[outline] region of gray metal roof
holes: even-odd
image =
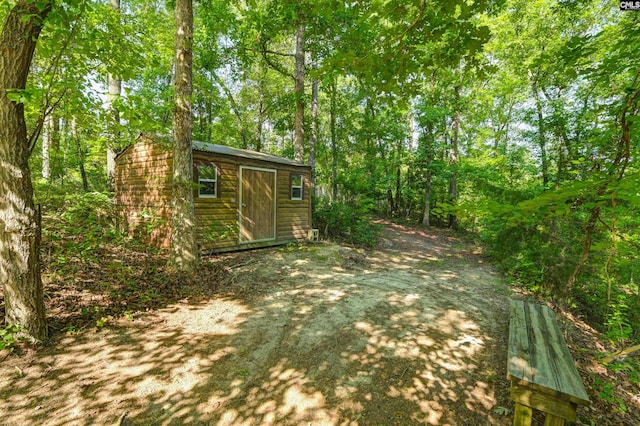
[[[243,149],[222,145],[194,141],[192,144],[193,150],[197,151],[214,153],[244,158],[248,159],[264,161],[295,166],[308,166],[306,165],[287,158],[280,157],[270,154]]]

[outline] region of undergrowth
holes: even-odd
[[[363,201],[339,202],[330,202],[326,200],[321,200],[316,208],[315,217],[315,223],[324,237],[328,237],[354,245],[370,248],[374,246],[381,229],[381,225],[372,223],[372,215],[373,205]]]
[[[54,185],[41,184],[36,187],[36,202],[42,206],[42,232],[41,255],[45,300],[49,326],[55,331],[73,334],[89,329],[101,329],[122,318],[131,319],[148,310],[158,309],[185,299],[193,301],[210,297],[222,289],[227,271],[223,265],[205,260],[194,274],[175,273],[167,268],[167,255],[165,251],[146,246],[136,239],[130,237],[119,229],[116,211],[111,194],[98,192],[81,193]],[[6,341],[5,346],[13,344],[8,332],[3,334]]]

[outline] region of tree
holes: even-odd
[[[118,140],[119,138],[120,114],[116,103],[121,94],[121,80],[110,73],[108,76],[108,120],[107,165],[107,180],[109,187],[113,188],[115,176],[115,158],[117,154]],[[120,14],[120,0],[110,0],[110,4],[112,9],[116,14]]]
[[[37,341],[46,340],[47,332],[40,267],[39,249],[40,245],[40,214],[33,201],[33,189],[28,162],[30,151],[21,93],[25,88],[30,67],[37,41],[46,19],[52,8],[53,1],[40,1],[18,0],[5,19],[0,38],[0,192],[2,196],[0,200],[0,276],[4,287],[6,322],[20,327],[26,335]]]
[[[173,174],[172,197],[172,215],[170,265],[177,270],[186,271],[193,271],[198,263],[198,248],[196,238],[196,229],[193,192],[193,183],[192,132],[193,128],[192,107],[192,79],[193,9],[192,0],[177,0],[175,12],[176,28],[176,58],[174,87],[175,95],[175,106],[173,116]]]

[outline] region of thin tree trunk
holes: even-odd
[[[78,159],[79,169],[82,181],[82,186],[84,191],[88,192],[89,188],[88,183],[87,176],[84,164],[85,160],[84,152],[82,148],[80,139],[77,127],[77,120],[76,116],[73,116],[71,125],[72,131],[72,137],[74,141],[76,148]]]
[[[107,97],[108,111],[108,120],[107,127],[108,131],[107,144],[107,185],[113,190],[115,181],[115,159],[118,152],[120,133],[119,129],[120,123],[120,115],[115,103],[121,94],[121,80],[113,75],[108,75],[108,93]],[[120,14],[120,0],[110,0],[110,4],[113,11]]]
[[[294,129],[295,134],[294,143],[294,158],[297,162],[304,163],[304,91],[305,69],[305,60],[304,39],[305,25],[301,23],[297,26],[296,37],[295,68],[295,82],[294,91],[296,98],[296,105]]]
[[[246,149],[248,148],[248,137],[247,137],[244,125],[243,115],[237,102],[231,91],[224,82],[216,73],[212,71],[211,74],[214,80],[221,88],[225,94],[233,112],[236,118],[237,124],[237,128],[239,135],[241,139],[241,148]]]
[[[0,271],[0,280],[4,287],[5,317],[6,323],[17,325],[25,335],[37,341],[45,340],[48,334],[44,306],[39,254],[41,230],[39,209],[34,206],[31,174],[28,163],[30,152],[24,115],[24,104],[9,101],[7,89],[24,89],[36,44],[45,20],[53,5],[53,1],[41,1],[37,3],[25,0],[19,0],[6,16],[0,37],[0,195]]]
[[[60,123],[61,118],[52,114],[52,128],[50,152],[53,154],[51,160],[51,180],[54,181],[59,177],[61,186],[64,186],[64,164],[63,151],[61,148],[61,142],[63,135]]]
[[[256,132],[255,148],[258,153],[262,150],[262,138],[264,119],[264,114],[265,112],[262,97],[259,102],[258,109],[257,125]]]
[[[52,141],[53,125],[53,121],[52,115],[47,115],[44,125],[42,137],[42,179],[50,180],[51,174],[50,153]]]
[[[459,158],[459,150],[458,143],[460,119],[460,109],[459,102],[460,98],[461,86],[455,86],[455,95],[454,99],[455,105],[454,115],[452,125],[452,131],[450,155],[449,159],[452,170],[451,176],[449,180],[449,203],[454,204],[457,198],[457,166]],[[449,214],[449,227],[454,228],[457,226],[457,216],[454,214]]]
[[[206,105],[207,117],[206,142],[207,141],[208,143],[212,143],[212,133],[213,109],[212,102],[208,101]]]
[[[318,106],[319,86],[319,82],[317,78],[313,79],[312,86],[311,120],[311,133],[309,139],[309,165],[311,168],[311,190],[312,212],[315,212],[315,195],[316,173],[316,147],[318,131]],[[317,70],[318,65],[317,60],[313,62],[313,70]]]
[[[549,181],[548,170],[548,161],[546,149],[546,139],[542,104],[538,90],[537,83],[534,82],[532,88],[536,104],[538,124],[539,136],[539,144],[541,155],[541,164],[543,183],[546,188]]]
[[[638,101],[640,98],[640,88],[636,88],[635,92],[628,95],[620,117],[621,134],[616,147],[616,155],[609,166],[607,174],[607,179],[601,184],[596,192],[596,199],[600,198],[607,193],[612,182],[616,180],[621,180],[624,176],[631,157],[631,128],[632,122],[629,117],[638,115]],[[586,224],[583,229],[585,234],[585,239],[581,256],[577,264],[567,282],[565,289],[565,293],[568,297],[572,290],[582,269],[587,263],[593,241],[593,235],[595,232],[601,209],[600,205],[596,205],[591,208],[591,212]],[[640,76],[640,71],[638,71],[633,85],[636,85]]]
[[[338,194],[337,175],[338,160],[337,149],[336,119],[337,109],[336,93],[337,91],[335,79],[332,79],[330,88],[331,92],[330,107],[330,124],[331,144],[332,164],[331,168],[332,200],[336,202]]]
[[[199,256],[197,244],[193,192],[193,184],[192,131],[193,127],[192,110],[192,57],[193,35],[193,11],[192,0],[177,0],[175,12],[176,26],[176,72],[174,85],[175,103],[173,122],[174,141],[173,146],[172,224],[171,235],[170,266],[174,269],[187,272],[194,272],[199,260]]]
[[[402,142],[399,140],[397,143],[397,160],[396,174],[395,197],[394,214],[399,215],[401,208],[401,189],[402,185],[401,166]]]
[[[425,196],[424,212],[423,214],[422,225],[426,226],[430,226],[430,212],[431,194],[432,188],[431,190],[432,172],[429,168],[426,172]]]
[[[423,215],[422,224],[425,226],[430,226],[430,207],[432,195],[432,175],[431,164],[433,160],[433,124],[427,124],[427,132],[426,139],[427,145],[425,148],[425,162],[426,174],[424,211]]]

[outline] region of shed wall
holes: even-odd
[[[137,235],[142,241],[153,246],[169,248],[170,242],[171,193],[172,155],[161,144],[155,143],[147,139],[143,139],[130,147],[117,158],[116,164],[115,187],[115,204],[120,217],[124,220],[129,233]]]
[[[305,239],[311,226],[311,202],[310,169],[305,166],[294,166],[200,151],[193,151],[194,165],[205,163],[215,165],[219,170],[218,196],[214,198],[199,198],[194,192],[194,203],[199,244],[203,251],[222,251],[270,244],[239,244],[239,176],[240,166],[275,169],[277,174],[276,185],[276,242]],[[172,153],[164,146],[145,137],[130,147],[117,158],[115,185],[116,189],[115,204],[130,233],[136,235],[146,243],[157,247],[168,248],[170,244]],[[291,174],[304,175],[303,200],[291,200],[290,188]]]
[[[307,166],[293,166],[216,154],[194,151],[194,163],[209,163],[218,167],[220,171],[221,182],[219,186],[219,193],[217,198],[195,198],[194,201],[199,238],[202,249],[214,251],[236,248],[241,248],[245,245],[239,245],[239,174],[240,166],[271,169],[275,169],[277,174],[276,197],[276,241],[282,241],[301,240],[307,238],[307,233],[311,226],[310,208],[311,204],[310,199],[311,190],[310,183],[310,172]],[[300,174],[304,176],[303,200],[290,200],[290,178],[291,174]]]

